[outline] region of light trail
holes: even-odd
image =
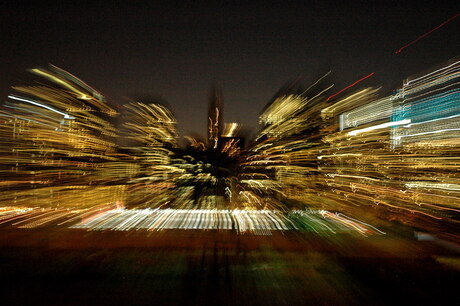
[[[426,37],[435,31],[439,29],[448,23],[454,20],[458,17],[460,16],[460,13],[459,13],[455,15],[446,20],[436,27],[425,33],[420,36],[411,42],[397,50],[396,52],[395,50],[395,54],[400,54],[403,50],[422,39]]]
[[[388,127],[392,127],[394,126],[410,124],[412,120],[408,119],[404,119],[406,120],[402,120],[393,122],[389,122],[373,126],[361,129],[355,130],[348,132],[348,135],[353,136],[363,133],[379,129],[383,129]]]
[[[373,72],[368,75],[358,80],[344,88],[338,92],[330,96],[325,100],[328,101],[339,94],[352,87],[368,78],[369,78],[375,74],[375,72]]]
[[[359,233],[373,234],[382,232],[368,224],[355,219],[344,221],[332,213],[324,210],[295,210],[288,212],[264,209],[259,210],[195,209],[131,209],[117,208],[108,210],[104,208],[76,211],[65,209],[49,209],[13,208],[2,214],[0,225],[5,228],[9,226],[25,229],[48,227],[49,228],[62,228],[83,229],[99,231],[109,230],[118,231],[142,230],[147,231],[180,230],[203,230],[234,231],[241,234],[246,233],[258,235],[269,235],[274,231],[296,231],[308,228],[316,234],[327,233],[342,233],[356,230]],[[63,225],[72,223],[75,225]]]

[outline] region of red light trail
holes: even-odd
[[[376,73],[374,72],[373,72],[368,75],[356,81],[350,85],[344,88],[338,92],[334,94],[329,97],[328,97],[326,101],[328,101],[337,95],[350,88],[362,81],[370,77]]]
[[[395,52],[395,54],[399,54],[406,48],[420,40],[424,38],[433,32],[437,30],[453,20],[460,16],[460,13],[459,13],[454,16],[448,19],[436,27],[432,29],[406,45],[402,47]]]

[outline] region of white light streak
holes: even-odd
[[[375,130],[395,126],[403,125],[411,123],[411,119],[406,119],[398,121],[390,122],[389,122],[373,126],[361,129],[348,132],[348,135],[353,136],[355,136],[359,134]]]
[[[63,115],[65,119],[75,119],[75,117],[71,116],[68,114],[55,109],[51,107],[34,101],[18,97],[11,95],[9,95],[8,98],[15,100],[21,101],[38,106],[52,111],[57,113]]]

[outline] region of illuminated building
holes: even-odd
[[[290,208],[329,210],[323,216],[349,225],[350,220],[337,213],[378,215],[432,230],[438,229],[447,235],[457,230],[460,217],[460,177],[458,172],[460,151],[460,61],[454,59],[440,67],[407,79],[393,94],[380,96],[380,88],[369,87],[361,89],[349,86],[331,95],[332,84],[326,82],[329,72],[304,91],[299,85],[282,89],[267,105],[260,116],[261,129],[247,150],[239,133],[240,125],[236,123],[223,124],[222,93],[214,86],[209,103],[207,141],[190,138],[192,145],[182,151],[177,144],[176,120],[170,111],[161,104],[132,101],[124,106],[121,134],[112,123],[116,113],[102,95],[72,75],[58,68],[32,70],[42,81],[39,85],[16,87],[0,111],[1,159],[0,201],[4,207],[17,206],[21,210],[29,204],[48,209],[75,208],[79,211],[86,211],[92,207],[112,212],[107,216],[107,229],[118,214],[123,215],[117,228],[131,228],[124,218],[150,218],[153,226],[160,219],[175,224],[172,228],[182,228],[185,223],[179,223],[192,210],[201,210],[199,215],[206,219],[215,217],[209,209],[264,210],[269,211]],[[130,208],[148,209],[135,212],[121,210],[125,203]],[[53,214],[74,214],[56,210],[45,212]],[[157,214],[153,209],[175,209]],[[205,221],[202,228],[217,228]],[[36,214],[34,208],[26,213]],[[223,214],[227,219],[236,216]],[[354,223],[353,228],[363,230]],[[249,215],[237,213],[237,217]]]
[[[223,99],[221,89],[217,85],[213,85],[211,91],[208,110],[208,129],[207,133],[208,149],[217,149],[220,135],[222,133],[223,123]]]
[[[241,154],[244,149],[245,143],[245,139],[239,133],[241,128],[241,124],[234,122],[226,123],[222,134],[219,139],[219,143],[218,148],[220,152],[226,154],[230,157],[235,157]]]
[[[442,146],[448,143],[454,144],[458,143],[460,127],[460,59],[453,59],[435,70],[413,76],[404,81],[402,88],[397,92],[400,99],[400,104],[396,107],[392,116],[392,121],[410,120],[409,124],[393,129],[392,137],[393,146]]]
[[[115,139],[117,135],[114,127],[109,120],[117,114],[95,90],[68,72],[51,65],[48,70],[39,68],[30,71],[41,78],[39,85],[13,87],[14,93],[10,94],[0,114],[2,118],[1,130],[2,138],[1,154],[3,159],[1,173],[5,184],[0,187],[0,200],[3,205],[31,205],[45,207],[84,207],[104,204],[115,203],[121,200],[123,187],[115,183],[120,177],[117,161]]]
[[[177,146],[177,138],[176,121],[172,113],[164,106],[158,103],[146,103],[134,101],[124,105],[123,120],[123,138],[125,145],[122,149],[126,155],[125,159],[133,169],[133,173],[127,182],[126,203],[127,207],[157,207],[172,201],[172,190],[176,187],[175,182],[176,175],[182,171],[172,162],[173,151]]]

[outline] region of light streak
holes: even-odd
[[[395,51],[395,54],[399,54],[405,49],[411,45],[422,39],[426,37],[430,34],[439,29],[448,23],[460,16],[460,13],[459,13],[455,15],[446,20],[436,27],[425,33],[420,36],[406,45]]]
[[[258,235],[269,235],[273,231],[283,231],[296,230],[300,227],[310,227],[315,233],[330,232],[335,233],[346,232],[351,229],[361,233],[369,233],[371,228],[382,234],[383,232],[368,224],[355,219],[348,220],[327,211],[314,211],[306,214],[305,211],[294,211],[288,214],[275,210],[242,210],[238,209],[232,210],[206,209],[148,209],[136,210],[116,209],[105,213],[97,218],[86,222],[82,222],[71,227],[75,228],[97,230],[107,230],[126,231],[135,229],[140,230],[159,231],[176,229],[183,230],[231,230],[241,233],[250,233]]]
[[[34,68],[36,69],[31,69],[32,72],[45,77],[60,85],[65,87],[76,93],[81,97],[79,98],[87,99],[87,98],[86,94],[79,90],[74,86],[70,85],[69,82],[66,81],[59,77],[58,77],[40,69]]]
[[[369,180],[374,181],[381,181],[378,179],[372,178],[363,176],[353,175],[337,174],[333,173],[327,173],[326,176],[331,177],[343,177],[356,178]]]
[[[358,220],[345,215],[341,213],[337,213],[337,215],[342,216],[346,218],[354,221],[371,228],[380,233],[381,234],[386,234],[386,233],[369,224],[363,222]]]
[[[368,78],[369,78],[375,74],[375,72],[373,72],[368,75],[358,80],[344,88],[338,92],[330,96],[325,100],[328,101],[339,94],[352,87]]]
[[[31,100],[15,96],[11,95],[9,95],[8,98],[28,103],[44,108],[52,111],[59,114],[63,115],[65,119],[75,119],[75,117],[71,116],[68,114],[60,111],[48,106]]]
[[[403,86],[410,86],[411,84],[427,78],[430,76],[432,76],[440,73],[441,72],[453,67],[458,66],[458,65],[460,62],[460,61],[457,61],[453,63],[439,69],[433,71],[417,78],[415,78],[403,84]]]
[[[390,96],[356,108],[350,111],[348,111],[340,115],[340,129],[343,130],[352,127],[356,127],[363,124],[368,123],[379,120],[388,118],[392,115],[393,109],[393,103],[394,97]]]
[[[341,154],[337,154],[327,155],[323,155],[317,156],[317,159],[322,160],[320,159],[331,157],[337,157],[354,156],[361,156],[364,154],[360,153],[345,153]]]
[[[238,147],[237,124],[229,124],[226,131],[221,131],[223,113],[219,105],[210,107],[208,139],[189,138],[191,143],[185,150],[178,145],[177,123],[171,111],[160,104],[129,101],[117,114],[100,94],[68,72],[53,70],[38,75],[49,79],[46,86],[25,86],[12,88],[18,95],[10,95],[0,113],[0,161],[1,165],[0,202],[11,208],[0,209],[0,227],[29,228],[70,227],[74,230],[150,231],[177,230],[224,230],[244,234],[267,235],[275,231],[301,231],[324,236],[343,233],[355,233],[365,236],[384,233],[366,222],[376,218],[369,208],[375,209],[378,216],[388,216],[409,224],[449,232],[450,225],[460,223],[460,178],[458,173],[460,140],[459,112],[460,60],[454,63],[403,84],[394,95],[379,98],[379,88],[361,88],[330,104],[324,95],[333,85],[323,84],[326,74],[301,94],[286,91],[273,99],[260,116],[261,129],[247,150]],[[111,124],[111,120],[122,122],[118,128]]]
[[[444,129],[432,131],[419,133],[404,135],[400,136],[396,136],[395,139],[400,139],[408,137],[412,137],[424,135],[436,134],[440,133],[456,131],[460,131],[460,128],[454,128],[452,129]]]
[[[302,94],[303,95],[309,91],[310,89],[314,87],[330,74],[333,71],[329,70],[326,74],[321,77],[314,83],[307,88]],[[333,86],[332,84],[331,88]]]
[[[459,118],[460,116],[460,115],[454,115],[450,116],[439,118],[429,120],[421,122],[411,123],[407,125],[403,126],[406,127],[410,127],[417,126],[417,125],[429,123],[441,121],[450,119]]]
[[[420,182],[409,182],[411,183],[406,183],[405,186],[409,188],[425,188],[430,189],[430,188],[447,190],[454,191],[460,191],[460,184],[454,184],[440,183]]]
[[[384,123],[377,125],[361,129],[348,132],[348,135],[353,136],[355,136],[359,134],[375,130],[395,126],[403,125],[411,123],[411,120],[409,119],[406,119],[398,121]]]

